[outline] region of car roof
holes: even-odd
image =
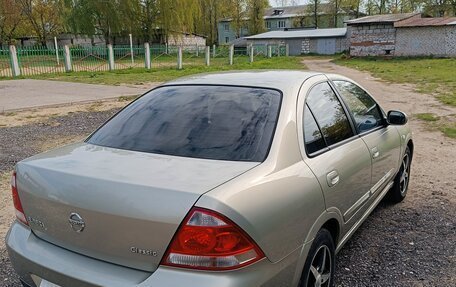
[[[290,90],[290,88],[299,88],[306,79],[318,75],[322,75],[322,73],[308,71],[288,70],[252,70],[248,71],[226,72],[218,73],[198,74],[174,80],[163,85],[193,85],[197,84],[214,85],[222,85],[245,86],[269,88],[277,89],[284,92]]]

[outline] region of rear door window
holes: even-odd
[[[328,146],[338,143],[353,136],[354,134],[344,108],[329,84],[326,82],[317,85],[313,87],[307,97],[306,102],[317,122]]]
[[[128,150],[186,157],[236,161],[263,161],[267,156],[272,139],[278,117],[281,100],[281,92],[271,89],[227,86],[167,86],[153,90],[126,107],[92,135],[86,142],[97,145]]]

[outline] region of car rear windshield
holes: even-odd
[[[220,160],[239,161],[251,161],[260,162],[266,158],[273,136],[281,102],[281,93],[275,90],[260,88],[199,85],[201,86],[165,86],[153,90],[132,103],[116,115],[93,134],[87,141],[88,143],[107,147],[144,152],[177,156]]]

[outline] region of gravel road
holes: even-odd
[[[43,145],[50,141],[60,142],[64,139],[78,138],[82,138],[88,135],[118,110],[110,110],[102,112],[82,112],[71,114],[67,116],[57,117],[43,123],[39,123],[7,128],[0,128],[0,173],[10,172],[16,162],[42,151]],[[17,279],[15,274],[10,264],[4,244],[3,239],[0,245],[0,287],[18,287],[22,286]],[[8,196],[0,196],[0,234],[0,238],[5,237],[6,228],[12,220],[10,210],[4,206],[12,204],[8,193]]]
[[[412,117],[411,122],[415,139],[415,153],[412,169],[412,177],[408,196],[404,202],[396,205],[380,204],[338,255],[336,273],[336,286],[456,286],[456,181],[456,166],[454,162],[456,155],[456,140],[443,137],[440,133],[428,130],[423,124]],[[45,141],[60,138],[84,137],[116,111],[111,110],[104,112],[82,112],[55,118],[48,122],[8,128],[0,128],[0,173],[11,170],[15,162],[40,151]],[[380,91],[376,96],[379,101],[389,107],[404,108],[410,115],[420,110],[434,109],[433,112],[438,112],[439,107],[447,112],[449,108],[440,106],[431,96],[419,95],[424,100],[414,101],[416,96],[407,85],[394,87],[401,98],[402,104],[395,103],[396,99],[390,99]],[[19,287],[20,285],[10,265],[4,246],[0,242],[0,287]],[[376,85],[381,83],[363,73],[341,69],[342,72],[353,74]],[[0,214],[1,223],[7,225],[11,220],[11,215]],[[11,203],[0,201],[0,209],[6,210],[3,205]],[[430,100],[434,105],[428,106]]]

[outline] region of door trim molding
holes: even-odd
[[[348,240],[361,225],[374,209],[387,193],[393,185],[395,183],[392,181],[390,181],[380,194],[366,211],[363,215],[343,237],[338,244],[336,249],[336,253],[337,253],[341,250],[344,245]]]

